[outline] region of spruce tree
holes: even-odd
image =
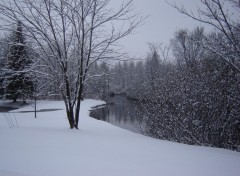
[[[3,84],[4,72],[3,70],[4,66],[5,54],[6,48],[5,50],[6,46],[5,48],[6,44],[5,43],[6,38],[1,37],[0,40],[0,98],[2,98],[4,94]]]
[[[18,98],[22,98],[24,102],[26,98],[32,95],[33,91],[33,82],[29,73],[29,69],[32,62],[30,57],[29,56],[27,48],[25,39],[23,33],[23,28],[21,22],[19,21],[17,25],[16,32],[15,30],[12,34],[11,40],[8,45],[8,49],[5,62],[5,77],[4,81],[5,93],[5,98],[13,100],[15,103]]]

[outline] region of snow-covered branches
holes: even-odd
[[[10,35],[12,36],[8,39],[9,41],[6,48],[5,47],[4,56],[4,65],[2,69],[1,67],[1,78],[3,79],[2,86],[3,84],[4,94],[5,98],[12,99],[15,103],[18,98],[22,98],[24,100],[32,95],[33,91],[33,82],[30,71],[33,60],[32,59],[33,55],[31,54],[30,50],[27,46],[25,39],[23,35],[23,31],[21,22],[19,21],[17,25],[17,30]]]
[[[202,28],[197,28],[191,31],[185,30],[178,30],[172,41],[172,48],[176,62],[170,62],[163,56],[168,56],[166,47],[159,47],[156,45],[150,45],[150,50],[145,61],[136,63],[132,62],[117,63],[114,67],[109,67],[110,73],[114,71],[114,74],[110,74],[100,81],[93,84],[89,84],[90,88],[94,89],[96,85],[102,89],[98,94],[110,93],[111,95],[118,94],[122,94],[133,100],[135,106],[134,111],[139,123],[138,127],[144,127],[141,130],[143,134],[157,138],[190,144],[211,146],[231,149],[239,151],[240,141],[239,135],[240,127],[239,115],[240,97],[240,77],[238,73],[233,70],[231,66],[219,58],[218,54],[209,51],[207,48],[203,47],[202,43],[206,38],[210,38],[212,34],[204,34]],[[212,40],[216,40],[215,36]]]
[[[240,15],[240,9],[239,2],[235,0],[211,0],[213,1],[205,0],[201,0],[202,8],[198,8],[197,13],[188,10],[183,6],[178,5],[175,3],[170,4],[175,8],[181,13],[193,19],[206,24],[213,27],[217,33],[217,38],[213,39],[212,37],[208,38],[203,42],[203,46],[212,52],[218,55],[220,59],[221,59],[232,67],[232,69],[240,73],[240,39],[239,35],[240,29],[240,24],[238,20]],[[219,36],[222,40],[220,41],[216,40]],[[229,7],[233,7],[230,11]]]
[[[141,23],[142,18],[133,13],[133,0],[125,1],[117,10],[110,7],[110,0],[38,0],[37,2],[30,0],[11,0],[9,1],[2,1],[0,4],[1,19],[7,24],[16,22],[20,20],[26,31],[26,35],[32,38],[35,44],[35,48],[38,52],[41,59],[41,65],[47,65],[42,71],[50,73],[51,77],[59,87],[59,91],[65,102],[68,117],[71,128],[78,127],[78,121],[84,83],[87,78],[89,68],[96,62],[108,58],[114,58],[121,55],[117,46],[117,42],[122,38],[132,33],[137,26]],[[5,24],[4,28],[8,28]],[[74,112],[74,106],[76,111]]]

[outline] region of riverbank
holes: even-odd
[[[168,176],[238,176],[240,172],[240,153],[227,150],[213,148],[192,146],[159,140],[147,137],[113,126],[110,124],[102,121],[98,121],[89,117],[89,110],[94,106],[103,104],[103,101],[89,100],[85,100],[82,104],[81,109],[79,126],[79,130],[69,130],[68,123],[65,114],[63,101],[44,101],[37,103],[40,109],[52,108],[50,109],[63,109],[58,111],[44,112],[38,114],[38,118],[34,118],[32,113],[15,113],[19,126],[14,128],[9,128],[4,119],[0,117],[0,175],[9,176],[85,176],[160,176],[158,175]],[[29,105],[18,110],[25,111],[33,109]]]

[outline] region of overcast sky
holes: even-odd
[[[139,14],[143,16],[148,16],[144,24],[137,29],[135,34],[128,36],[121,40],[120,44],[124,45],[126,50],[131,56],[139,58],[144,58],[148,51],[148,43],[159,43],[168,44],[173,37],[175,32],[180,29],[192,29],[198,26],[202,26],[204,25],[180,13],[166,2],[166,0],[134,0],[134,10]],[[200,0],[167,0],[170,2],[174,2],[174,1],[178,4],[182,4],[188,9],[193,11],[197,9],[198,5],[201,8]],[[113,6],[118,7],[123,0],[112,0]],[[207,27],[207,31],[211,28]]]
[[[175,9],[167,4],[165,0],[134,0],[134,6],[137,12],[144,16],[149,16],[144,25],[138,28],[136,34],[129,36],[122,41],[127,51],[132,55],[138,57],[143,57],[147,54],[148,48],[147,43],[149,42],[168,43],[173,36],[176,31],[183,28],[193,29],[194,27],[203,25],[181,14]],[[196,9],[196,7],[200,5],[198,0],[175,0],[178,4],[182,4],[188,9]]]

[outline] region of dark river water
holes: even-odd
[[[110,123],[116,126],[129,130],[134,132],[141,133],[140,126],[141,126],[141,122],[138,118],[137,113],[135,109],[136,102],[128,99],[125,96],[117,95],[116,96],[110,97],[108,101],[111,104],[104,106],[105,107],[95,109],[90,112],[90,116],[96,119],[105,121]]]

